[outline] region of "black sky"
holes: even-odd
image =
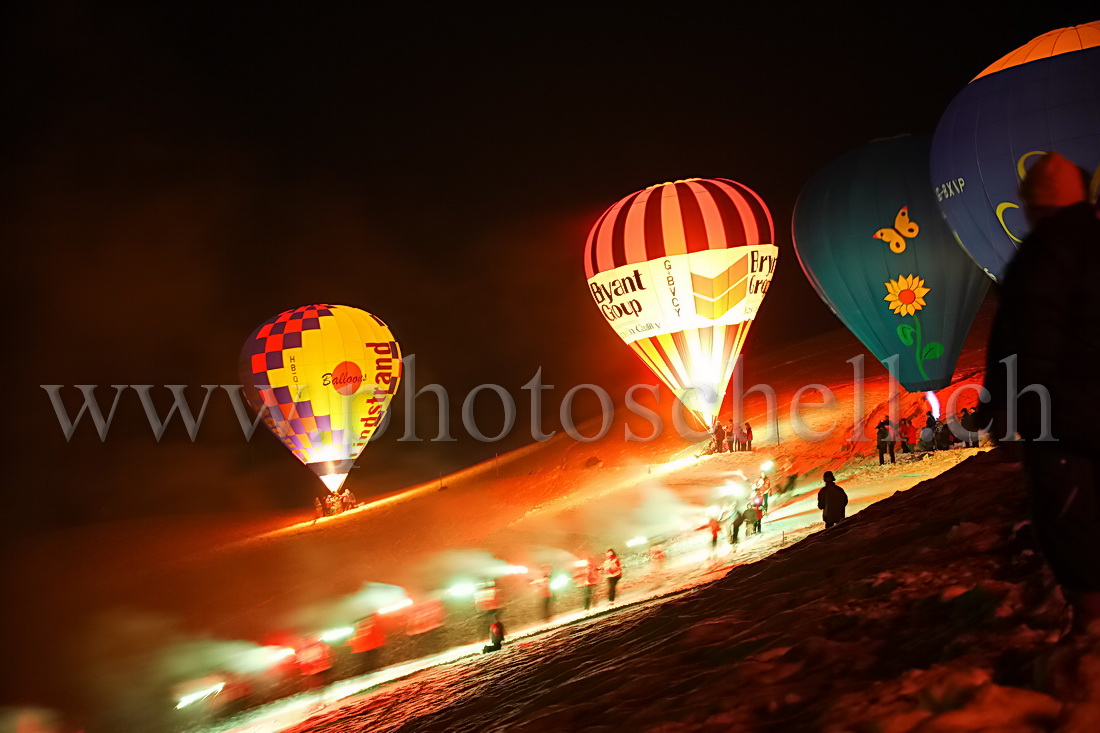
[[[763,350],[839,326],[805,281],[790,247],[790,216],[801,186],[822,164],[871,139],[905,132],[930,134],[950,98],[989,63],[1043,32],[1096,19],[1090,3],[819,5],[810,12],[779,3],[671,4],[657,12],[636,4],[523,5],[383,8],[378,3],[118,4],[57,2],[28,5],[3,28],[6,54],[3,212],[11,320],[22,347],[9,355],[18,419],[8,422],[10,514],[20,527],[97,521],[144,513],[237,509],[303,503],[316,481],[267,435],[245,444],[227,407],[215,405],[196,445],[176,426],[157,444],[130,393],[105,444],[85,425],[71,444],[64,441],[41,384],[235,384],[239,345],[254,326],[282,310],[311,302],[347,303],[380,314],[418,365],[418,383],[441,382],[459,401],[477,383],[500,383],[516,393],[540,366],[559,392],[585,381],[616,391],[650,376],[605,324],[586,294],[581,258],[586,231],[606,206],[641,187],[677,178],[721,176],[744,182],[764,197],[777,224],[781,264],[746,348]],[[360,459],[371,473],[356,489],[386,488],[460,467],[525,442],[395,443],[391,434]],[[44,509],[43,492],[66,503],[63,517]]]

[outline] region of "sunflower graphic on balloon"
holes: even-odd
[[[923,366],[923,362],[941,357],[944,352],[944,346],[935,340],[924,344],[921,324],[918,314],[927,304],[924,298],[931,290],[925,286],[925,280],[911,273],[907,276],[901,275],[895,280],[890,280],[884,283],[887,293],[884,299],[894,313],[906,319],[912,317],[912,326],[907,320],[897,326],[897,335],[904,345],[914,347],[914,357],[920,374],[927,380],[928,376]]]

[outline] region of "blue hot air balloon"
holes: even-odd
[[[955,241],[941,215],[929,185],[928,166],[930,138],[905,135],[873,142],[839,158],[821,171],[802,189],[793,216],[793,234],[796,253],[804,272],[825,303],[885,366],[896,357],[895,373],[900,383],[912,393],[940,389],[950,384],[954,366],[974,316],[990,282]]]
[[[1100,21],[1045,33],[991,65],[968,84],[947,107],[934,135],[931,159],[932,184],[944,217],[967,252],[994,279],[1000,278],[1028,230],[1018,196],[1018,188],[1033,155],[1055,150],[1091,175],[1100,164]]]

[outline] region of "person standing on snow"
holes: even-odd
[[[896,463],[895,452],[894,430],[889,418],[883,418],[876,427],[879,465],[884,465],[885,454],[888,452],[892,464]]]
[[[610,603],[614,603],[616,596],[616,588],[622,576],[622,566],[621,561],[616,552],[610,547],[606,552],[603,570],[608,582],[608,599]]]
[[[588,611],[595,600],[596,587],[600,581],[601,572],[599,560],[591,557],[579,562],[574,577],[575,584],[582,589],[584,610]]]
[[[745,527],[745,532],[746,536],[754,534],[757,522],[757,511],[749,501],[741,512],[742,523]]]
[[[550,565],[543,565],[541,569],[541,574],[530,583],[535,590],[537,595],[541,600],[542,613],[544,621],[549,621],[552,616],[552,608],[553,590],[551,584],[552,580],[551,575],[552,569]]]
[[[935,445],[937,450],[947,450],[951,448],[953,438],[951,431],[943,421],[937,421],[934,431],[934,437]]]
[[[721,526],[717,518],[711,516],[705,524],[697,528],[697,531],[709,530],[711,534],[710,556],[713,557],[717,554],[718,539]]]
[[[731,547],[736,546],[739,541],[739,536],[741,528],[744,523],[744,519],[743,512],[734,507],[733,514],[729,527],[729,540]]]
[[[979,408],[978,426],[988,425],[991,439],[1013,441],[1017,432],[1022,439],[1023,465],[1029,479],[1032,523],[1044,556],[1073,612],[1071,636],[1100,632],[1100,468],[1095,442],[1095,412],[1100,400],[1100,383],[1095,372],[1100,361],[1100,301],[1094,292],[1100,272],[1100,222],[1097,211],[1086,199],[1083,173],[1058,153],[1047,153],[1039,157],[1020,184],[1020,198],[1031,229],[1007,267],[1000,285],[1000,302],[988,344],[985,386],[991,400]]]
[[[725,451],[726,443],[726,435],[724,426],[720,421],[715,420],[713,428],[713,434],[715,445],[715,449],[717,453],[722,453]]]
[[[964,444],[966,448],[977,447],[979,439],[975,417],[977,412],[970,412],[967,408],[963,408],[960,414],[959,424],[962,431]]]
[[[818,507],[823,511],[823,519],[826,528],[830,528],[845,518],[845,513],[848,500],[846,493],[843,488],[836,484],[834,475],[831,471],[827,471],[822,475],[825,485],[818,493]]]
[[[386,636],[381,627],[376,616],[373,614],[363,619],[356,625],[353,633],[348,642],[352,656],[352,668],[355,674],[364,674],[378,668],[382,651],[386,641]]]
[[[904,418],[899,421],[898,432],[901,445],[904,453],[911,454],[915,451],[916,445],[916,432],[914,427],[908,418]]]
[[[762,533],[762,520],[764,515],[763,506],[763,499],[761,495],[757,494],[754,498],[750,506],[754,514],[753,527],[753,534],[758,534]]]
[[[752,450],[753,431],[750,423],[746,421],[744,425],[744,442],[745,450],[751,452]]]

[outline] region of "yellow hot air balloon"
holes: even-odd
[[[315,304],[288,310],[264,322],[247,339],[241,353],[241,375],[245,396],[252,408],[263,415],[264,423],[302,463],[312,469],[331,492],[338,491],[375,430],[381,423],[400,382],[401,358],[399,346],[384,321],[369,313],[350,306]]]
[[[745,337],[770,283],[778,254],[771,215],[759,196],[745,185],[726,179],[690,179],[653,186],[625,197],[608,209],[598,220],[589,235],[585,252],[586,275],[592,297],[611,326],[698,419],[708,428],[717,416]]]

